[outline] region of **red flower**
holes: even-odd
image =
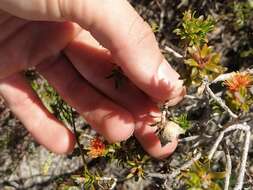
[[[105,150],[106,146],[105,145],[99,137],[97,137],[91,140],[88,154],[91,158],[95,158],[103,156],[105,154]]]
[[[227,80],[226,80],[224,84],[228,87],[229,91],[234,92],[239,92],[241,88],[242,89],[245,89],[250,87],[253,83],[253,78],[250,74],[246,73],[241,73],[237,72],[239,73],[235,73],[231,79]]]

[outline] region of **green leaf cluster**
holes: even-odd
[[[174,30],[174,34],[175,33],[180,36],[182,40],[184,40],[191,46],[196,45],[200,46],[200,45],[208,42],[207,35],[207,33],[211,32],[214,28],[214,24],[215,24],[214,20],[209,16],[205,19],[204,20],[204,16],[196,17],[196,12],[192,12],[190,9],[183,14],[183,18],[182,27]]]
[[[250,108],[250,107],[253,103],[253,96],[251,94],[244,92],[246,91],[241,91],[237,93],[236,94],[236,95],[228,91],[227,90],[226,97],[226,102],[231,109],[235,111],[238,111],[249,112]]]
[[[241,2],[234,2],[233,5],[233,10],[235,14],[235,27],[238,29],[240,29],[246,25],[250,24],[250,23],[253,18],[253,0],[247,0],[249,1]]]
[[[130,172],[129,173],[126,177],[126,179],[134,178],[137,182],[139,178],[144,178],[145,176],[145,164],[146,166],[148,159],[149,161],[149,157],[147,156],[143,156],[137,155],[135,159],[133,160],[129,160],[127,161],[127,165],[129,169]]]
[[[193,85],[197,85],[201,84],[201,83],[206,76],[209,80],[213,80],[215,78],[219,75],[225,72],[227,70],[220,64],[221,58],[221,54],[219,53],[214,52],[212,47],[210,47],[206,44],[205,44],[200,48],[196,46],[190,47],[189,46],[188,50],[190,58],[185,60],[185,64],[189,66],[190,74],[190,78]]]
[[[173,117],[172,120],[176,123],[182,128],[185,130],[187,130],[191,128],[191,123],[188,119],[187,114],[183,114],[177,117]]]
[[[212,80],[219,75],[225,72],[226,70],[221,64],[221,54],[214,52],[213,48],[208,46],[208,41],[207,34],[213,30],[215,26],[214,20],[209,15],[205,20],[203,16],[197,17],[195,16],[196,12],[191,12],[193,11],[189,10],[183,13],[183,18],[182,27],[174,30],[175,33],[181,37],[181,39],[185,41],[187,45],[187,59],[184,61],[187,66],[187,69],[189,73],[187,77],[187,83],[196,86],[200,86],[202,82],[207,76],[209,80]]]
[[[183,171],[180,177],[183,179],[184,179],[186,186],[187,190],[221,190],[221,189],[220,185],[215,181],[217,180],[226,178],[225,177],[226,172],[216,172],[212,171],[211,166],[211,161],[208,159],[206,158],[202,160],[204,161],[197,160],[193,165],[192,168],[187,171]]]

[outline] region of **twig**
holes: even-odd
[[[225,147],[226,161],[226,174],[225,181],[224,190],[229,190],[230,180],[232,169],[232,163],[230,153],[226,143],[225,142],[225,146],[224,149]]]
[[[251,131],[250,133],[250,129],[249,125],[246,131],[245,129],[246,136],[244,144],[243,153],[241,160],[242,160],[241,162],[241,166],[239,172],[239,176],[238,176],[236,185],[234,189],[235,190],[241,190],[243,186],[243,183],[246,170],[246,166],[248,154],[250,141]]]
[[[232,118],[236,119],[239,117],[234,113],[232,112],[230,108],[226,105],[222,99],[214,94],[209,85],[211,84],[207,81],[204,81],[205,85],[205,89],[206,91],[211,97],[212,98],[226,111],[227,111]]]
[[[165,6],[166,0],[162,0],[160,8],[161,8],[160,17],[159,30],[162,30],[164,26],[165,13],[166,13],[163,7]]]
[[[185,170],[192,166],[195,162],[201,158],[202,154],[200,153],[198,153],[195,157],[181,166],[181,167],[170,174],[170,178],[174,178],[183,170]]]
[[[213,156],[222,140],[225,134],[231,131],[236,130],[242,130],[246,132],[247,133],[249,132],[250,134],[250,127],[248,125],[244,124],[237,124],[233,125],[223,130],[218,137],[213,146],[208,155],[208,159],[210,160],[214,157]]]
[[[253,74],[253,68],[249,69],[247,69],[246,72],[250,74]]]
[[[187,99],[193,100],[198,99],[196,96],[189,95],[185,95],[184,98]]]
[[[217,78],[212,81],[212,84],[225,81],[228,80],[233,76],[234,72],[230,73],[227,73],[219,75]]]
[[[160,4],[159,0],[155,0],[155,2],[160,9],[162,8],[161,3]]]
[[[220,75],[214,80],[213,79],[212,84],[214,83],[221,82],[228,80],[236,73],[234,72],[230,72],[232,73],[228,73]],[[253,74],[253,69],[246,69],[246,70],[241,73],[244,73]]]
[[[171,181],[180,174],[182,170],[185,170],[189,168],[197,161],[201,158],[202,154],[203,153],[198,153],[196,156],[189,161],[184,164],[179,168],[175,170],[170,174],[161,174],[157,173],[149,174],[150,177],[154,177],[164,179],[165,181],[164,183],[167,189],[171,189],[170,188],[169,186],[172,184],[168,184],[169,182],[170,181]]]
[[[78,148],[80,152],[83,164],[84,170],[86,172],[88,172],[87,164],[85,159],[84,154],[79,138],[78,133],[77,131],[75,122],[74,117],[74,112],[72,108],[70,108],[71,116],[70,120],[76,140],[78,147]]]
[[[244,144],[243,152],[241,160],[241,164],[238,177],[237,180],[236,186],[235,186],[234,190],[241,190],[243,186],[243,182],[246,170],[246,166],[249,149],[250,139],[251,134],[250,127],[249,125],[245,124],[236,124],[227,128],[221,132],[217,139],[208,155],[208,159],[211,160],[218,147],[222,140],[225,134],[231,131],[236,130],[243,130],[246,134],[246,136]]]
[[[166,174],[154,173],[150,173],[149,172],[148,177],[151,177],[163,179],[167,180],[169,178],[174,178],[183,170],[185,170],[192,166],[195,162],[201,158],[202,154],[200,153],[198,153],[194,158],[184,164],[179,168],[175,170],[170,174]]]
[[[149,172],[148,177],[158,178],[162,179],[166,179],[168,176],[168,174],[152,173],[150,173]]]
[[[81,134],[80,137],[86,137],[88,139],[94,139],[94,137],[90,135],[86,134]]]
[[[173,56],[177,57],[175,58],[180,58],[180,59],[184,58],[184,56],[177,52],[173,49],[167,46],[166,45],[165,49],[167,52],[173,54]]]
[[[204,81],[206,88],[206,90],[213,99],[218,103],[219,103],[220,106],[230,114],[230,116],[234,118],[235,119],[239,118],[238,117],[238,115],[237,115],[230,110],[232,109],[228,109],[230,108],[225,104],[221,98],[216,96],[212,91],[210,88],[210,85],[216,83],[225,81],[230,79],[235,73],[236,72],[230,72],[232,73],[228,73],[220,75],[210,83],[206,80]],[[246,73],[253,74],[253,69],[247,69],[247,70],[242,72],[242,73]]]
[[[199,138],[200,136],[199,135],[195,135],[195,136],[186,137],[181,139],[178,139],[178,142],[181,143],[192,141],[193,141]]]

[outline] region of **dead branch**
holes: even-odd
[[[160,19],[159,26],[159,30],[162,30],[164,26],[164,23],[166,11],[165,12],[164,8],[161,7],[165,7],[166,0],[162,0],[160,8],[161,8]]]
[[[222,99],[214,94],[210,87],[211,82],[210,84],[208,81],[204,81],[205,85],[205,89],[207,93],[211,96],[211,98],[217,102],[225,111],[227,111],[232,118],[236,119],[239,117],[234,113],[232,112],[230,108],[226,105]]]
[[[230,181],[232,169],[232,163],[230,153],[226,143],[225,142],[225,146],[224,149],[225,147],[226,161],[226,174],[225,181],[224,190],[229,190]]]
[[[232,73],[228,73],[220,75],[214,80],[210,83],[214,84],[212,83],[222,82],[230,79],[235,73],[236,72],[230,72]],[[253,74],[253,69],[246,69],[246,70],[241,73],[244,73]]]
[[[185,170],[189,168],[197,161],[201,158],[202,154],[200,153],[198,153],[194,158],[184,164],[178,169],[172,172],[169,176],[170,178],[174,178],[183,170]]]
[[[218,148],[219,145],[223,139],[224,135],[229,132],[235,130],[241,130],[245,132],[246,134],[246,136],[244,144],[243,152],[241,160],[241,164],[238,177],[237,180],[236,186],[235,186],[234,190],[241,190],[243,186],[243,182],[246,170],[246,166],[248,154],[249,148],[251,131],[250,130],[250,126],[245,123],[246,124],[236,124],[229,127],[223,130],[218,137],[213,146],[211,150],[208,155],[208,159],[210,160],[212,159],[214,154]]]
[[[247,125],[247,130],[245,130],[246,136],[244,144],[243,153],[241,160],[242,160],[241,162],[241,166],[239,172],[239,176],[238,176],[236,185],[234,189],[235,190],[241,190],[243,186],[244,176],[245,176],[247,160],[249,148],[250,142],[250,138],[251,134],[250,130],[250,126]]]
[[[169,53],[170,53],[177,58],[181,58],[180,59],[184,58],[184,56],[177,52],[173,49],[167,46],[166,45],[165,50]]]

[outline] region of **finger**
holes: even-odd
[[[70,20],[79,24],[85,29],[89,30],[94,37],[105,47],[110,50],[113,56],[114,62],[120,65],[127,76],[139,87],[155,99],[160,100],[166,100],[174,98],[172,93],[173,89],[182,89],[182,82],[178,80],[179,76],[166,61],[160,52],[159,48],[154,35],[151,29],[145,21],[140,17],[126,0],[109,0],[105,1],[97,0],[76,0],[74,4],[72,0],[50,0],[32,0],[28,1],[10,0],[1,0],[0,7],[5,10],[11,13],[28,19],[47,20]]]
[[[83,76],[94,86],[116,102],[129,110],[134,116],[136,123],[135,135],[146,151],[152,156],[158,158],[163,158],[171,154],[175,150],[177,143],[176,139],[171,143],[162,148],[159,138],[155,134],[156,127],[150,127],[150,125],[160,119],[160,111],[147,95],[142,92],[128,80],[126,78],[122,78],[118,88],[115,88],[115,78],[108,79],[107,76],[111,75],[112,71],[115,67],[111,62],[111,55],[93,39],[88,32],[83,32],[72,42],[71,42],[65,52],[74,65]]]
[[[120,141],[125,140],[130,137],[133,133],[134,127],[134,121],[131,114],[123,108],[117,105],[112,101],[107,98],[96,90],[85,80],[80,75],[75,69],[67,60],[62,57],[54,63],[48,63],[42,64],[38,66],[38,70],[55,88],[63,98],[79,112],[94,129],[102,135],[110,142],[116,142]]]
[[[7,104],[13,112],[37,141],[48,149],[56,153],[62,154],[65,153],[70,153],[73,149],[75,144],[75,140],[73,135],[71,131],[66,128],[63,124],[56,120],[56,118],[47,111],[29,85],[22,74],[17,74],[6,79],[0,81],[0,95],[2,95],[5,100]]]

